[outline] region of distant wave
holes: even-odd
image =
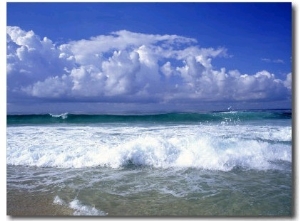
[[[106,114],[102,115],[76,114],[65,113],[59,114],[41,114],[33,115],[35,114],[27,115],[7,115],[7,124],[42,124],[65,123],[115,123],[122,122],[126,123],[135,122],[154,122],[168,123],[177,122],[182,123],[205,122],[236,122],[253,120],[268,119],[291,119],[292,115],[291,111],[284,110],[276,111],[236,111],[220,112],[198,113],[173,113],[159,114],[137,115],[114,115]]]
[[[67,119],[68,115],[68,113],[65,113],[61,114],[48,114],[52,117],[58,118]]]

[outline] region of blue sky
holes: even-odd
[[[291,108],[292,35],[291,10],[291,3],[114,3],[13,3],[7,3],[7,93],[8,111],[12,112],[25,110],[47,112],[53,109],[61,111],[95,111],[102,107],[107,111],[115,104],[123,110],[134,110],[142,107],[146,110],[158,108],[169,110],[194,110],[206,108],[213,109],[221,109],[231,105],[237,108]]]

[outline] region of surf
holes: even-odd
[[[276,162],[282,161],[291,162],[291,128],[287,126],[270,126],[228,125],[224,126],[216,125],[178,125],[168,126],[164,125],[140,126],[117,126],[107,125],[102,127],[86,126],[46,126],[36,127],[32,126],[16,127],[7,127],[7,134],[8,141],[7,150],[7,163],[11,165],[18,165],[44,167],[75,168],[98,167],[123,168],[131,165],[138,166],[147,166],[157,168],[195,168],[213,170],[229,171],[237,167],[248,169],[255,169],[262,170],[279,168]]]

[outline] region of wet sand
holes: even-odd
[[[11,191],[7,191],[7,216],[16,216],[20,217],[29,216],[73,216],[73,210],[65,206],[53,204],[54,197],[49,195],[48,193],[35,193],[15,191],[9,190]]]

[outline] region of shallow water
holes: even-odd
[[[8,189],[22,189],[32,193],[48,193],[54,196],[53,202],[59,205],[69,206],[71,208],[77,208],[75,215],[141,216],[153,215],[166,216],[243,216],[276,215],[287,216],[291,215],[292,191],[290,164],[283,163],[286,170],[277,170],[263,171],[235,169],[231,171],[213,171],[194,169],[160,169],[134,166],[122,169],[102,168],[68,169],[9,166],[7,171],[9,184]]]
[[[289,216],[293,215],[292,166],[292,145],[291,116],[287,114],[260,113],[234,113],[210,114],[209,115],[175,116],[174,122],[170,116],[132,117],[111,117],[113,122],[103,122],[103,116],[97,118],[96,122],[92,122],[93,116],[81,117],[74,116],[66,122],[68,115],[42,116],[42,120],[37,116],[18,117],[9,123],[7,129],[7,188],[9,193],[21,191],[33,195],[46,194],[52,198],[52,204],[71,209],[74,215],[109,216]],[[51,121],[51,117],[60,121]]]

